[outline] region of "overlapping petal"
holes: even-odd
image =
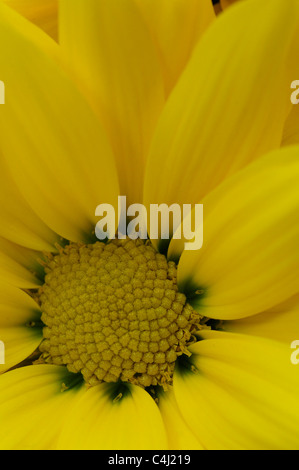
[[[159,409],[166,429],[168,441],[168,448],[172,450],[203,450],[202,445],[189,426],[187,421],[185,421],[177,405],[173,391],[170,390],[165,393],[162,392],[159,396]]]
[[[58,436],[63,422],[70,407],[74,403],[74,399],[79,389],[74,387],[62,393],[68,383],[72,383],[72,376],[67,372],[66,368],[47,365],[39,365],[25,367],[8,372],[0,377],[0,449],[5,450],[51,450],[56,448]]]
[[[108,134],[117,159],[122,194],[127,195],[132,203],[141,202],[144,167],[149,145],[156,122],[164,103],[164,88],[162,72],[156,50],[138,7],[133,0],[63,0],[60,3],[60,43],[70,64],[70,69],[74,71],[82,90],[86,92],[90,102],[98,114]]]
[[[109,144],[98,120],[79,91],[60,65],[59,57],[60,49],[51,39],[5,5],[0,3],[0,37],[1,77],[7,85],[7,100],[0,113],[0,131],[1,149],[20,191],[33,209],[44,222],[60,235],[72,241],[86,241],[95,227],[95,210],[98,204],[105,202],[117,207],[118,184],[114,158]]]
[[[0,238],[0,280],[11,284],[21,288],[32,289],[37,288],[41,283],[44,275],[43,271],[42,262],[43,255],[36,251],[31,250],[15,244],[1,237]]]
[[[265,450],[298,449],[298,430],[299,420],[298,397],[299,376],[296,367],[291,364],[289,347],[276,342],[248,336],[210,331],[204,331],[201,336],[201,341],[191,347],[193,367],[197,368],[197,373],[179,370],[175,374],[174,389],[177,402],[181,412],[195,435],[206,449],[219,450],[225,449],[236,450],[244,449],[255,450],[263,449]]]
[[[173,88],[186,65],[199,39],[211,23],[215,18],[215,14],[210,0],[175,0],[171,1],[167,0],[134,0],[142,13],[158,51],[164,74],[165,88],[167,96]]]
[[[185,71],[162,113],[151,147],[146,173],[144,196],[146,205],[155,203],[180,204],[197,203],[223,180],[270,150],[280,146],[284,123],[290,107],[290,84],[298,69],[298,63],[292,58],[299,45],[299,5],[297,1],[283,2],[278,0],[242,2],[217,18],[199,43]]]
[[[289,346],[295,341],[299,340],[299,296],[298,294],[282,303],[266,311],[254,316],[239,320],[224,322],[223,327],[225,331],[261,337],[266,338],[285,343]]]
[[[75,449],[82,450],[132,450],[165,449],[167,445],[166,435],[162,420],[157,405],[147,392],[139,387],[125,384],[123,394],[112,395],[111,391],[116,385],[103,384],[84,391],[73,405],[65,422],[58,444],[58,448],[64,450],[71,450]]]
[[[3,156],[0,151],[0,216],[1,220],[0,231],[0,235],[18,244],[31,249],[40,250],[53,251],[55,244],[59,242],[59,236],[48,227],[34,212],[25,200],[10,174]]]
[[[295,146],[282,150],[278,150],[260,159],[227,180],[204,200],[204,239],[203,248],[198,251],[183,251],[178,268],[178,281],[180,289],[191,295],[195,293],[194,297],[190,299],[190,303],[203,314],[211,318],[232,320],[256,314],[273,307],[298,293],[299,259],[298,239],[299,235],[299,221],[298,217],[299,199],[299,148]]]
[[[58,0],[0,0],[19,12],[23,16],[37,25],[46,32],[52,37],[57,40],[58,34]]]
[[[31,297],[24,292],[10,285],[7,285],[2,282],[0,285],[0,340],[4,343],[5,359],[5,363],[0,365],[0,373],[16,365],[24,360],[33,353],[40,343],[42,339],[42,330],[37,323],[41,314],[38,306]]]

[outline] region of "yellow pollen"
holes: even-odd
[[[86,382],[92,386],[104,381],[109,382],[125,381],[144,387],[159,385],[166,387],[171,384],[176,358],[187,351],[187,346],[195,340],[194,333],[201,328],[200,323],[201,318],[186,301],[186,296],[178,291],[176,276],[176,265],[172,262],[168,262],[164,255],[157,253],[151,245],[140,240],[134,241],[128,240],[114,240],[107,244],[99,242],[91,245],[70,244],[57,255],[51,257],[46,268],[45,282],[39,291],[38,296],[42,311],[42,320],[45,325],[43,332],[44,339],[40,347],[42,354],[42,360],[49,363],[67,366],[70,372],[82,374]]]

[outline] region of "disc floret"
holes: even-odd
[[[200,327],[201,316],[187,303],[186,296],[178,291],[176,276],[177,272],[175,263],[167,261],[165,256],[156,252],[150,243],[128,240],[113,240],[107,244],[99,242],[89,245],[70,244],[57,255],[51,257],[46,268],[45,282],[39,292],[39,300],[42,311],[42,320],[46,326],[43,331],[44,339],[40,347],[42,354],[42,360],[49,363],[67,366],[70,372],[76,373],[81,372],[86,382],[92,386],[102,382],[116,382],[120,380],[144,387],[159,385],[166,387],[171,384],[176,360],[181,355],[187,352],[187,346],[195,340],[194,334]]]

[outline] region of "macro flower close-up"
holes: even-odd
[[[0,450],[299,450],[299,109],[294,100],[299,84],[299,0],[54,0],[0,0]],[[166,224],[163,215],[168,210],[172,215]],[[153,225],[155,209],[159,215],[157,226]]]

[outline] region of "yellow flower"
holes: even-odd
[[[0,79],[5,83],[6,104],[0,107],[0,217],[0,267],[1,289],[0,339],[5,345],[5,365],[0,366],[0,448],[10,449],[298,449],[299,371],[291,362],[291,342],[298,340],[299,286],[298,212],[299,200],[299,147],[291,144],[299,143],[297,108],[291,109],[290,83],[298,77],[299,65],[295,60],[299,47],[299,6],[297,0],[255,0],[241,2],[216,18],[210,0],[176,0],[59,0],[59,44],[7,6],[0,3]],[[166,246],[152,239],[152,245],[135,242],[94,243],[95,207],[102,202],[116,206],[118,194],[128,195],[128,203],[204,203],[204,246],[199,252],[183,251],[183,241],[171,239],[166,256],[157,252]]]

